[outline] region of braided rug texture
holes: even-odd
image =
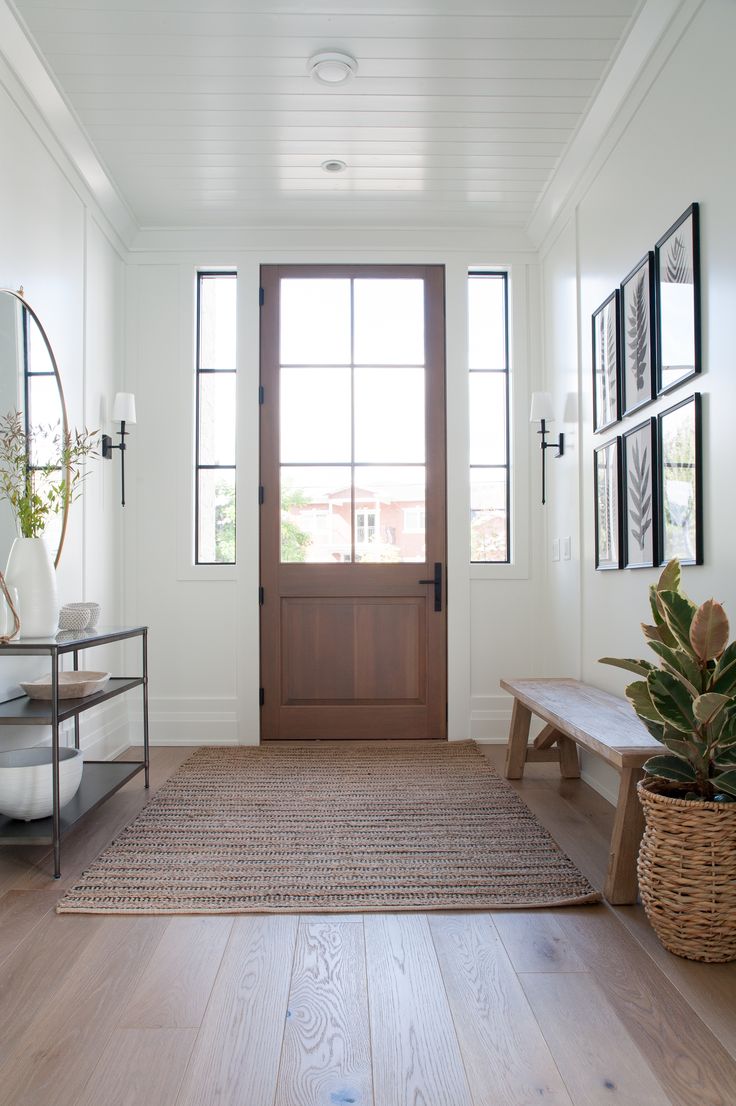
[[[406,742],[334,743],[291,746],[205,747],[194,753],[60,900],[58,913],[164,914],[282,912],[346,912],[547,907],[598,901],[597,893],[508,784],[498,777],[474,743]]]

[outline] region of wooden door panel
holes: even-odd
[[[261,324],[261,587],[262,738],[271,739],[445,738],[446,734],[446,619],[443,582],[441,610],[435,609],[432,579],[436,563],[444,567],[446,547],[444,361],[444,274],[441,266],[263,266]],[[295,280],[303,287],[304,280],[351,280],[350,325],[356,327],[356,303],[366,290],[358,281],[407,279],[421,284],[424,308],[415,313],[414,336],[423,322],[423,365],[412,365],[409,356],[392,368],[370,366],[354,359],[361,345],[353,333],[347,363],[344,351],[327,362],[335,367],[325,371],[313,357],[315,330],[300,349],[299,330],[287,333],[282,369],[280,299],[283,281]],[[291,397],[283,423],[280,414],[281,375]],[[340,424],[350,392],[350,433],[340,432]],[[377,289],[386,304],[406,289]],[[366,458],[366,424],[377,455]],[[360,402],[370,402],[372,423],[361,416]],[[302,522],[312,528],[306,545],[298,535]],[[340,395],[333,403],[326,382],[333,379]],[[312,416],[301,419],[296,394]],[[313,284],[308,292],[317,303],[322,289]],[[385,388],[385,415],[375,406]],[[417,418],[412,403],[425,402],[422,416]],[[308,327],[313,315],[304,312],[299,326]],[[395,312],[392,326],[403,325],[403,313]],[[400,380],[402,371],[413,375],[405,388]],[[284,289],[293,306],[295,284]],[[376,372],[376,379],[366,392],[367,374]],[[423,371],[423,387],[415,385],[419,371]],[[356,439],[356,422],[364,428]]]

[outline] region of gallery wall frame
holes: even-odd
[[[651,568],[658,564],[658,526],[657,493],[658,480],[657,455],[658,450],[657,419],[652,417],[622,433],[622,502],[623,564],[625,568]]]
[[[695,393],[657,415],[657,440],[658,466],[657,490],[658,510],[658,548],[659,564],[665,564],[675,556],[685,565],[703,564],[702,475],[702,402],[700,393]]]
[[[621,415],[625,417],[650,403],[656,396],[657,381],[656,344],[655,269],[654,252],[649,250],[623,280],[620,287],[621,351]]]
[[[656,385],[658,394],[668,392],[701,372],[701,290],[699,234],[699,205],[693,202],[655,245],[656,357]]]
[[[592,357],[594,433],[602,432],[619,421],[621,416],[620,405],[620,292],[617,288],[592,314]]]
[[[595,540],[595,569],[600,570],[620,569],[623,563],[622,554],[621,497],[621,438],[618,436],[594,449]]]

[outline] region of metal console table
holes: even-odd
[[[83,816],[93,810],[139,772],[144,771],[145,787],[149,787],[148,667],[147,652],[147,626],[136,626],[59,634],[55,637],[22,639],[0,646],[0,656],[49,655],[51,662],[52,696],[49,701],[34,700],[25,695],[0,703],[0,725],[50,725],[52,738],[53,812],[52,817],[25,822],[0,815],[0,844],[29,845],[53,844],[54,878],[61,878],[61,840]],[[73,799],[61,809],[59,805],[59,729],[63,722],[73,718],[75,748],[80,748],[80,714],[136,687],[142,687],[144,755],[143,761],[85,761],[81,785]],[[141,637],[142,655],[142,675],[135,677],[113,677],[103,690],[83,698],[58,699],[60,657],[72,652],[74,671],[79,670],[79,652],[97,646],[137,637]]]

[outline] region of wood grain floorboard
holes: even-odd
[[[120,1009],[136,979],[147,963],[168,922],[168,918],[156,917],[139,918],[105,917],[98,920],[102,923],[90,939],[73,972],[41,1007],[27,1028],[13,1056],[0,1069],[0,1103],[5,1106],[66,1106],[77,1101],[116,1025]],[[64,954],[63,946],[57,953]]]
[[[588,973],[530,973],[521,977],[521,982],[539,1023],[544,1029],[545,1037],[576,1106],[606,1106],[609,1102],[627,1106],[671,1106],[669,1099],[601,990]]]
[[[490,917],[486,914],[468,915],[431,915],[429,921],[472,1095],[474,1106],[523,1106],[542,1101],[550,1106],[572,1106],[568,1092]],[[517,1063],[520,1055],[524,1055],[524,1065]]]
[[[54,889],[29,891],[8,891],[0,897],[0,964],[26,939],[48,914],[53,911],[58,900],[58,894]]]
[[[415,914],[398,915],[366,915],[364,919],[368,981],[375,1106],[473,1106],[458,1043],[426,917]]]
[[[330,1106],[348,1104],[367,1106],[373,1102],[363,920],[358,914],[329,920],[301,920],[298,933],[275,1106]]]
[[[233,925],[232,917],[181,916],[172,917],[146,971],[139,980],[121,1014],[120,1025],[126,1027],[198,1028],[201,1024]]]
[[[177,1101],[179,1106],[272,1106],[277,1083],[297,927],[297,916],[245,916],[236,918],[213,991]]]
[[[736,1063],[688,1004],[680,993],[610,910],[593,911],[583,916],[576,907],[566,911],[556,911],[555,916],[620,1019],[634,1039],[674,1106],[733,1106],[736,1101]]]
[[[197,1034],[195,1029],[147,1028],[119,1028],[114,1031],[78,1102],[78,1106],[174,1106],[178,1092]]]
[[[543,910],[492,912],[492,919],[516,972],[571,972],[586,971],[585,966],[554,917]]]

